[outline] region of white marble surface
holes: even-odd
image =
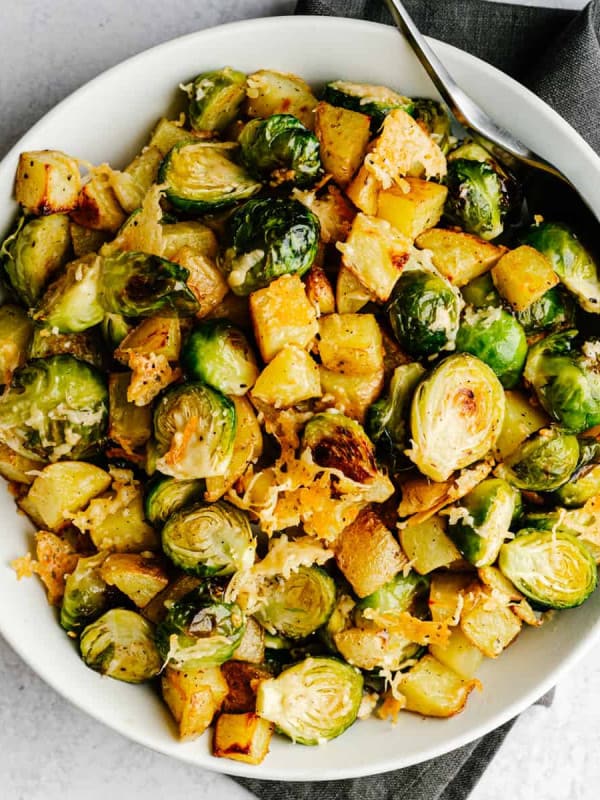
[[[290,13],[295,0],[195,0],[96,0],[93,4],[77,0],[0,0],[0,17],[3,36],[0,60],[0,157],[31,124],[67,94],[98,73],[134,53],[178,35],[234,19]],[[10,800],[129,800],[160,800],[167,797],[192,797],[197,800],[240,800],[251,796],[227,778],[184,765],[133,744],[78,711],[37,678],[0,637],[0,797]],[[523,714],[471,796],[472,800],[532,800],[596,800],[600,781],[600,725],[600,645],[559,684],[554,705],[550,709],[532,708]],[[528,0],[529,4],[581,8],[584,0]]]

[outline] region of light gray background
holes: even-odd
[[[0,157],[40,117],[66,95],[107,68],[133,54],[179,35],[237,19],[291,13],[295,0],[60,0],[0,0]],[[184,765],[134,744],[78,711],[37,678],[0,638],[0,797],[6,800],[154,800],[188,797],[200,800],[239,800],[251,796],[228,779]],[[600,781],[600,725],[600,645],[560,683],[552,709],[534,708],[523,714],[472,796],[472,800],[532,800],[597,800]],[[530,0],[531,5],[583,7],[583,0]]]

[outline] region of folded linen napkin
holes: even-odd
[[[600,155],[600,0],[595,0],[580,12],[492,3],[481,0],[405,0],[406,5],[421,31],[459,47],[491,63],[523,82],[565,117]],[[358,779],[311,783],[285,783],[235,778],[261,800],[359,800],[464,800],[472,790],[515,722],[511,720],[483,738],[442,756],[411,767],[381,775]],[[389,24],[391,20],[381,0],[298,0],[296,13],[356,17]],[[553,701],[551,692],[539,699],[538,704],[548,706]]]

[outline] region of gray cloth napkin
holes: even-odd
[[[523,82],[565,117],[600,155],[600,0],[595,0],[582,12],[487,3],[480,0],[405,0],[407,8],[423,32],[459,47],[491,63]],[[285,783],[235,778],[238,782],[263,800],[363,800],[464,800],[480,778],[514,723],[514,718],[486,736],[436,759],[382,775],[350,780],[307,783]],[[389,24],[391,20],[381,0],[298,0],[296,13],[356,17]],[[551,705],[553,691],[538,700],[538,705]]]

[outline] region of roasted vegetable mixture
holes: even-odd
[[[550,610],[577,607],[595,590],[600,552],[600,411],[599,264],[574,231],[525,204],[519,182],[478,143],[457,140],[445,109],[434,100],[404,97],[388,88],[333,80],[317,97],[301,78],[264,69],[249,76],[228,67],[200,75],[183,87],[188,110],[177,120],[160,119],[144,149],[122,171],[52,150],[21,153],[15,181],[20,214],[0,247],[5,297],[0,312],[0,472],[11,484],[19,507],[36,526],[35,551],[14,562],[19,577],[37,573],[86,666],[120,681],[156,681],[182,740],[200,736],[214,720],[213,753],[255,764],[265,757],[274,730],[300,744],[315,745],[335,738],[358,719],[372,715],[393,720],[405,712],[447,718],[464,708],[483,658],[497,658],[526,625],[541,626]]]

